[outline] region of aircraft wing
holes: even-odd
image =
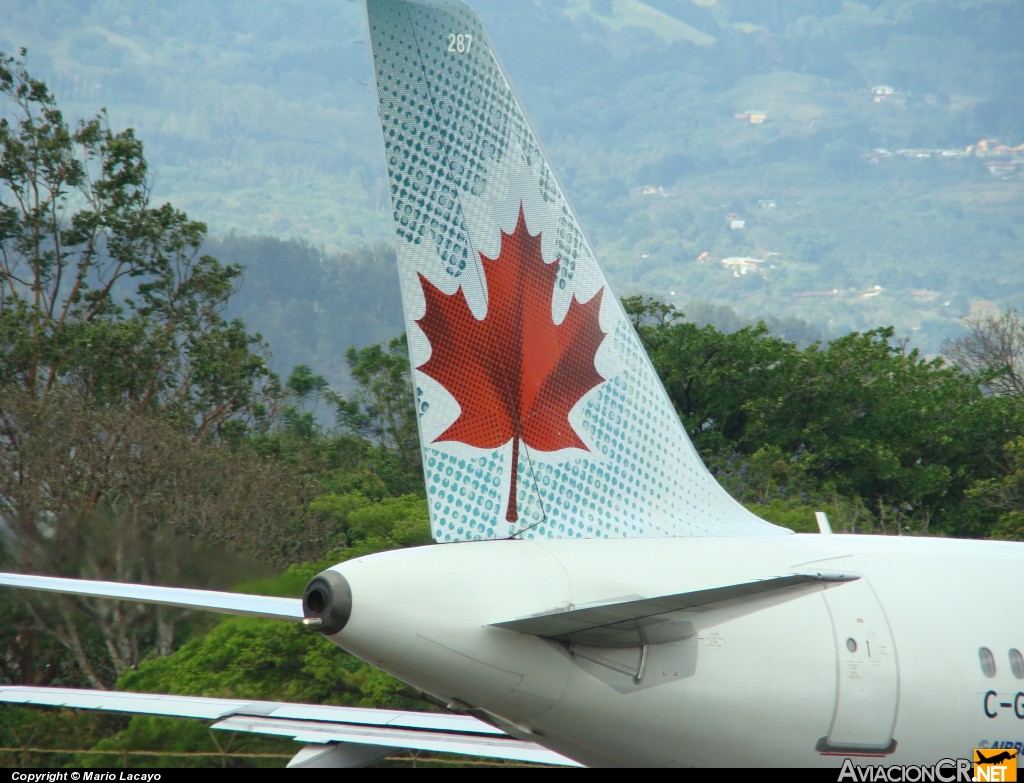
[[[575,762],[534,743],[521,741],[476,718],[466,716],[229,699],[20,686],[0,686],[0,703],[92,709],[126,713],[207,719],[215,721],[214,728],[291,737],[308,744],[288,765],[294,767],[353,767],[366,765],[402,749],[452,753],[525,762],[580,766]],[[302,601],[298,599],[54,577],[0,573],[0,585],[102,598],[110,598],[298,622],[303,619]]]
[[[397,749],[452,753],[524,762],[576,766],[580,764],[538,745],[511,737],[495,727],[469,716],[228,699],[22,686],[0,686],[0,703],[92,709],[134,714],[197,718],[216,721],[213,728],[290,737],[309,745],[290,762],[291,767],[340,766],[361,766],[392,754]]]
[[[0,573],[0,585],[93,597],[114,598],[132,601],[211,611],[228,614],[260,617],[300,622],[303,618],[302,600],[298,599],[203,590],[108,582],[56,577]]]
[[[602,647],[621,647],[678,641],[706,628],[828,586],[856,580],[859,576],[839,573],[815,573],[811,574],[793,574],[651,598],[635,597],[619,598],[579,607],[560,609],[493,624],[497,627],[564,642]]]

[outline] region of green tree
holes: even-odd
[[[800,453],[809,471],[821,480],[832,480],[841,494],[861,497],[874,510],[879,524],[894,523],[894,529],[927,530],[938,513],[964,489],[958,475],[975,459],[966,447],[980,445],[959,431],[964,415],[982,400],[977,385],[961,373],[944,367],[941,360],[927,360],[897,342],[891,327],[861,334],[852,333],[823,346],[816,345],[804,350],[787,383],[788,393],[774,400],[762,398],[757,402],[758,431],[790,453]]]
[[[778,499],[790,510],[814,503],[842,510],[843,527],[920,532],[936,529],[951,533],[979,535],[985,517],[975,512],[966,491],[975,481],[1005,475],[999,445],[1020,431],[1019,406],[1012,400],[986,397],[975,378],[937,359],[929,360],[897,341],[892,327],[847,335],[825,344],[816,343],[805,348],[771,336],[763,325],[743,328],[730,334],[685,322],[675,308],[656,301],[633,298],[624,302],[696,447],[721,480],[738,498],[763,510]]]
[[[405,335],[388,341],[387,345],[377,344],[362,349],[350,348],[345,355],[352,377],[356,384],[356,391],[349,400],[336,400],[338,421],[343,430],[368,438],[377,442],[383,462],[394,461],[395,481],[404,482],[402,492],[412,491],[422,485],[421,462],[413,388]]]
[[[201,433],[215,433],[232,422],[261,414],[259,388],[272,379],[260,352],[263,344],[238,321],[226,322],[221,314],[241,270],[198,254],[206,228],[168,204],[155,206],[150,203],[148,170],[141,142],[131,129],[113,132],[104,113],[70,127],[46,85],[28,74],[23,50],[19,56],[0,56],[0,387],[14,385],[40,397],[59,385],[76,389],[82,396],[102,404],[121,403],[144,409],[159,409]]]
[[[206,227],[168,204],[152,205],[142,144],[131,129],[114,132],[103,113],[70,126],[46,85],[28,74],[24,50],[17,56],[0,55],[0,531],[0,555],[17,570],[128,581],[173,582],[186,573],[200,587],[210,578],[191,566],[202,561],[197,551],[219,545],[271,561],[294,555],[301,486],[290,471],[240,450],[245,432],[267,426],[279,398],[277,384],[261,354],[262,342],[241,323],[221,316],[241,269],[199,254]],[[24,680],[107,686],[151,651],[167,653],[177,644],[178,613],[36,596],[24,599],[10,624],[0,629],[4,666]]]
[[[624,305],[662,381],[694,444],[707,457],[730,444],[750,453],[758,447],[749,440],[750,402],[755,396],[776,397],[790,380],[787,370],[798,353],[793,344],[771,336],[763,323],[726,333],[707,325],[702,327],[685,320],[679,309],[652,299],[632,297],[624,300]]]
[[[1020,435],[1004,446],[1004,452],[1007,462],[1007,469],[1002,475],[976,481],[968,491],[967,495],[985,508],[994,512],[998,515],[996,522],[987,531],[987,537],[995,539],[1024,541],[1024,435]]]

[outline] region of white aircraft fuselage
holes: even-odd
[[[1024,736],[1024,672],[1009,657],[1024,646],[1024,623],[1004,597],[1019,594],[1024,545],[1015,543],[838,535],[602,540],[527,540],[437,545],[364,557],[334,567],[352,587],[351,617],[331,641],[394,675],[458,707],[484,712],[508,731],[540,743],[589,766],[838,766],[846,756],[862,763],[933,763],[943,758],[969,758],[973,747],[1018,747]],[[676,594],[779,575],[834,571],[859,577],[778,602],[666,642],[599,649],[489,626],[509,619],[615,599]],[[983,648],[991,652],[992,667],[982,665]]]

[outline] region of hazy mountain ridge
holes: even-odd
[[[933,351],[969,306],[1020,303],[1022,166],[1012,161],[1005,179],[990,173],[977,142],[992,137],[1009,146],[1024,143],[1024,63],[1014,33],[1024,28],[1024,4],[1001,0],[836,2],[814,0],[569,0],[522,3],[474,1],[599,254],[621,291],[642,289],[684,304],[692,299],[728,304],[746,314],[805,318],[830,333],[891,322]],[[360,2],[174,4],[42,0],[13,10],[0,34],[0,49],[29,46],[32,70],[51,84],[69,115],[88,115],[107,105],[114,127],[135,126],[146,145],[156,194],[211,224],[211,231],[304,240],[331,253],[390,238],[390,218]],[[959,156],[897,157],[903,150],[956,151]],[[742,267],[721,263],[738,257],[764,261]],[[893,154],[870,162],[876,148]]]

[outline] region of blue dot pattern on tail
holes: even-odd
[[[424,316],[426,303],[419,275],[450,296],[460,290],[476,319],[487,319],[487,284],[481,257],[500,258],[502,235],[512,235],[522,210],[530,235],[540,235],[544,263],[558,263],[551,300],[554,324],[562,323],[573,301],[588,302],[608,285],[514,95],[477,16],[457,0],[367,0],[375,78],[397,240],[401,284],[413,367],[425,365],[433,349],[416,322]],[[600,327],[607,334],[595,356],[595,368],[604,381],[579,398],[567,420],[586,446],[545,453],[521,445],[516,476],[518,519],[511,523],[504,516],[512,483],[512,439],[503,447],[486,450],[455,442],[435,442],[459,417],[460,405],[448,390],[424,373],[414,370],[426,485],[434,539],[443,542],[519,537],[604,538],[788,533],[752,515],[731,499],[705,468],[689,440],[640,343],[615,297],[607,289],[600,310]]]

